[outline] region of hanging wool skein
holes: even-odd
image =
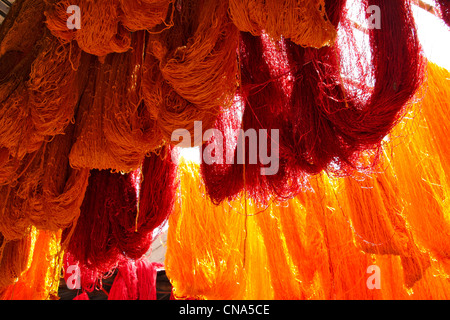
[[[169,218],[169,225],[165,263],[166,273],[173,286],[173,293],[175,298],[242,299],[245,293],[246,279],[246,272],[244,268],[244,258],[246,250],[243,245],[245,234],[244,227],[245,223],[243,214],[239,214],[237,210],[244,211],[237,202],[231,203],[224,202],[216,206],[204,197],[205,189],[199,174],[199,167],[194,163],[187,163],[183,162],[178,165],[179,193],[175,207]],[[256,255],[247,261],[256,261]]]
[[[73,125],[69,125],[64,135],[57,135],[52,142],[48,144],[44,160],[40,164],[44,170],[41,172],[40,183],[37,188],[33,190],[35,193],[29,196],[30,209],[28,213],[31,224],[42,230],[50,230],[55,232],[68,227],[77,219],[80,213],[80,208],[88,184],[89,170],[85,168],[81,169],[71,168],[68,156],[69,155],[73,134]]]
[[[148,30],[153,28],[162,23],[164,23],[165,19],[175,0],[120,0],[120,20],[125,27],[132,32],[140,30]]]
[[[69,227],[79,215],[79,209],[87,186],[89,170],[85,169],[78,170],[70,167],[68,157],[72,143],[74,125],[70,124],[66,129],[65,134],[56,135],[51,142],[44,142],[39,150],[25,156],[18,169],[19,174],[14,177],[14,181],[1,187],[0,198],[0,209],[2,213],[2,219],[0,219],[0,231],[6,239],[10,240],[22,238],[31,226],[46,230],[57,231],[62,228]]]
[[[121,263],[108,296],[108,300],[156,300],[156,278],[157,274],[156,269],[156,264],[144,259],[140,259],[135,261],[131,260],[127,260]]]
[[[0,146],[10,149],[11,156],[21,159],[27,153],[38,149],[43,138],[37,134],[33,127],[30,115],[30,109],[28,103],[28,95],[26,83],[30,76],[31,66],[39,52],[38,41],[43,35],[39,33],[29,33],[30,29],[42,28],[44,17],[42,13],[44,6],[44,1],[38,0],[34,1],[18,1],[11,10],[0,29],[0,142]]]
[[[17,282],[6,287],[0,294],[0,300],[40,300],[57,299],[60,276],[62,258],[62,254],[60,250],[60,232],[54,232],[39,230],[32,231],[34,243],[30,252],[26,270],[20,276]]]
[[[51,140],[53,136],[63,133],[69,123],[73,118],[78,100],[87,70],[85,66],[88,58],[78,47],[75,43],[62,44],[59,40],[47,31],[40,33],[29,33],[30,29],[44,28],[44,17],[43,12],[46,6],[45,1],[17,1],[13,7],[12,13],[2,26],[2,31],[0,37],[1,82],[0,87],[0,100],[2,106],[0,112],[0,144],[2,151],[2,184],[11,182],[25,155],[37,151],[46,140]],[[16,20],[12,23],[8,22],[10,18]]]
[[[287,106],[287,100],[280,79],[273,78],[270,67],[264,55],[270,50],[265,48],[263,39],[241,31],[240,59],[241,67],[241,78],[240,101],[235,104],[233,112],[223,112],[217,121],[215,129],[221,133],[220,137],[213,136],[202,148],[203,159],[208,152],[212,150],[211,158],[221,161],[202,162],[201,170],[209,196],[214,203],[219,203],[226,198],[236,197],[244,187],[249,197],[261,203],[267,203],[272,195],[282,198],[289,198],[296,194],[301,186],[302,176],[301,172],[291,170],[293,166],[289,164],[290,159],[286,156],[287,150],[275,140],[272,134],[281,131]],[[272,157],[273,161],[279,162],[277,170],[274,174],[262,174],[268,165],[262,163],[265,156]],[[256,138],[252,140],[251,131],[248,143],[245,136],[248,130],[256,132]],[[243,108],[242,123],[238,120]],[[230,160],[230,149],[233,153]]]
[[[371,165],[361,164],[361,154],[379,148],[379,144],[403,114],[403,110],[421,84],[423,67],[419,44],[409,3],[388,3],[373,1],[368,4],[381,6],[381,29],[370,30],[374,87],[361,97],[354,97],[347,93],[341,81],[340,66],[335,48],[326,47],[319,49],[301,47],[286,39],[285,48],[289,69],[283,66],[283,59],[278,57],[281,70],[292,70],[293,84],[279,76],[275,77],[262,68],[273,60],[272,55],[282,54],[251,42],[256,40],[242,32],[241,63],[249,62],[241,67],[242,90],[246,90],[242,99],[244,105],[243,128],[280,129],[279,149],[280,171],[273,176],[262,177],[257,171],[251,178],[252,165],[246,165],[245,179],[242,168],[237,172],[236,158],[230,169],[202,163],[202,170],[210,197],[216,203],[234,195],[245,186],[248,193],[253,199],[266,199],[272,195],[278,198],[289,197],[297,192],[302,184],[290,177],[301,177],[301,173],[316,174],[324,170],[340,175],[347,175],[357,169],[365,169]],[[336,25],[343,19],[345,1],[330,2],[326,6],[331,22]],[[220,184],[227,177],[227,189],[220,188]],[[247,89],[250,82],[255,88],[253,92]],[[400,46],[404,49],[401,56],[397,50]],[[248,118],[254,118],[253,123],[246,124]],[[301,172],[294,175],[288,172]]]
[[[87,63],[86,56],[82,57],[82,53],[76,45],[62,45],[53,35],[47,34],[37,42],[34,49],[39,52],[30,66],[26,80],[4,101],[4,109],[1,120],[4,125],[4,139],[0,143],[9,149],[11,153],[19,158],[23,157],[24,153],[36,151],[47,137],[62,134],[69,123],[73,118],[83,82],[83,77],[86,73],[86,68],[81,67],[82,63]],[[13,124],[15,120],[26,127],[17,129],[14,125],[8,127],[7,124]],[[21,101],[15,100],[16,91],[23,94]]]
[[[54,2],[46,12],[46,22],[49,29],[53,34],[64,41],[75,40],[80,48],[87,53],[101,57],[113,52],[125,52],[130,49],[131,41],[131,34],[119,21],[119,0],[106,0],[101,2],[97,2],[88,0],[60,0]],[[79,6],[80,16],[74,18],[81,19],[82,26],[78,29],[69,29],[67,25],[68,16],[67,11],[70,6]]]
[[[38,42],[39,52],[31,67],[30,78],[27,84],[29,95],[28,103],[30,108],[30,114],[34,128],[41,136],[52,136],[63,133],[68,124],[73,120],[80,94],[84,85],[89,59],[88,55],[82,53],[80,49],[75,43],[67,44],[61,44],[59,40],[53,36],[49,32],[45,32],[45,36],[42,40]]]
[[[0,194],[0,210],[1,214],[0,225],[0,232],[6,240],[17,240],[26,236],[30,231],[31,223],[29,219],[28,212],[30,208],[30,203],[27,198],[33,194],[33,190],[37,187],[40,181],[40,174],[42,170],[35,171],[39,161],[43,156],[43,147],[36,152],[26,155],[21,163],[21,167],[18,169],[20,173],[18,180],[13,184],[6,184],[1,187]]]
[[[0,201],[2,216],[0,228],[4,238],[8,240],[20,239],[27,234],[32,225],[43,229],[55,231],[69,226],[78,215],[87,181],[88,171],[70,169],[67,157],[71,147],[74,126],[68,124],[76,110],[76,106],[86,69],[80,67],[78,75],[73,68],[83,61],[80,50],[70,44],[63,45],[53,36],[44,32],[42,38],[31,41],[24,47],[34,52],[28,62],[22,65],[21,76],[14,71],[5,78],[11,77],[21,79],[16,88],[3,105],[5,108],[1,118],[4,128],[14,129],[10,122],[12,119],[26,122],[6,139],[6,148],[2,147],[2,161],[5,165],[3,173]],[[36,12],[28,18],[31,8],[18,1],[19,17],[17,21],[6,35],[20,32],[21,20],[26,18],[42,20],[43,15]],[[25,100],[21,104],[14,100],[14,95],[18,92],[22,93]],[[2,41],[3,48],[7,52],[15,44]],[[20,115],[14,114],[14,110],[20,110]],[[42,6],[36,3],[37,8],[43,10]],[[67,86],[54,86],[57,84],[64,84]],[[47,100],[49,95],[53,101]],[[42,95],[44,91],[48,96]]]
[[[99,274],[107,273],[116,266],[116,265],[123,257],[122,253],[118,245],[117,240],[112,231],[110,216],[110,212],[116,215],[132,216],[136,214],[136,206],[137,200],[135,188],[130,178],[130,174],[112,173],[105,170],[91,170],[88,187],[85,194],[84,200],[80,208],[81,212],[72,235],[69,240],[67,251],[79,264],[81,268],[89,269]],[[66,228],[66,233],[62,235],[64,241],[69,234]]]
[[[100,275],[111,270],[121,261],[128,258],[139,259],[148,252],[154,239],[153,231],[161,225],[168,217],[172,209],[175,194],[176,184],[175,176],[176,172],[176,167],[171,158],[170,153],[163,150],[160,155],[153,154],[144,160],[142,174],[134,172],[124,174],[101,170],[92,170],[89,179],[89,185],[81,209],[81,213],[69,242],[68,253],[72,256],[73,260],[78,262],[81,268],[86,268]],[[70,230],[66,230],[65,237],[70,236]]]
[[[104,170],[110,169],[127,172],[137,169],[147,153],[154,150],[162,143],[155,131],[155,125],[142,102],[141,93],[141,67],[146,34],[143,30],[132,34],[132,41],[133,49],[125,53],[114,53],[107,56],[104,62],[94,61],[91,67],[91,72],[87,87],[81,100],[77,121],[76,141],[72,148],[70,156],[71,163],[74,167]]]
[[[287,1],[267,0],[263,1],[259,0],[229,0],[229,7],[230,16],[240,31],[250,32],[253,36],[259,36],[264,32],[270,37],[275,40],[281,40],[281,37],[289,39],[299,45],[319,48],[323,46],[332,44],[336,36],[336,30],[327,18],[323,0],[293,0]]]
[[[442,18],[447,25],[448,26],[450,27],[450,1],[448,0],[437,0],[436,3],[440,10]]]
[[[374,86],[368,93],[353,97],[344,88],[341,78],[339,64],[335,48],[311,49],[302,48],[287,41],[287,52],[291,66],[296,69],[291,99],[292,106],[289,118],[293,120],[288,128],[288,132],[282,136],[291,139],[292,150],[296,153],[300,168],[313,174],[325,169],[336,174],[347,174],[357,167],[362,167],[359,154],[372,150],[377,150],[381,141],[403,115],[405,107],[420,86],[423,78],[423,59],[420,54],[420,47],[409,2],[390,2],[376,0],[367,4],[379,6],[381,11],[381,29],[369,29],[372,58],[372,67]],[[365,79],[361,79],[362,86]]]
[[[226,164],[202,162],[201,170],[209,196],[214,203],[219,203],[225,199],[236,197],[242,189],[245,189],[245,194],[260,203],[266,203],[273,197],[283,200],[293,197],[306,184],[303,172],[297,169],[295,165],[297,160],[293,155],[292,145],[284,142],[293,134],[285,128],[290,128],[295,124],[290,117],[289,96],[293,81],[289,78],[289,70],[283,52],[285,48],[282,42],[274,43],[266,36],[256,37],[247,32],[241,32],[241,44],[239,49],[241,86],[239,94],[240,101],[236,104],[235,108],[242,104],[243,113],[241,127],[246,135],[248,130],[257,130],[258,141],[252,140],[250,135],[248,145],[243,133],[238,131],[239,127],[239,112],[229,113],[223,112],[217,121],[215,129],[219,130],[224,138],[213,137],[203,148],[203,153],[209,149],[214,149],[214,158],[218,152],[222,160],[226,159]],[[267,164],[262,163],[264,156],[270,156],[279,163],[274,174],[263,175],[263,171]],[[327,11],[340,13],[344,1],[335,9],[330,5]],[[230,160],[228,154],[230,150],[234,150],[234,158]],[[272,136],[272,132],[279,135],[279,142]],[[230,121],[234,115],[235,120]],[[258,159],[252,159],[255,155]]]
[[[403,212],[418,247],[430,254],[432,262],[437,262],[447,275],[450,274],[450,248],[446,240],[450,232],[449,208],[447,204],[450,189],[447,164],[449,156],[443,152],[447,147],[447,141],[444,137],[448,136],[448,128],[444,122],[446,115],[445,108],[449,102],[444,98],[449,95],[446,87],[448,71],[429,63],[427,81],[424,87],[423,98],[418,102],[417,114],[412,114],[410,122],[400,124],[392,134],[392,145],[387,151],[399,184],[403,187],[399,189],[399,197],[404,199],[405,208]],[[401,138],[403,143],[395,143]]]
[[[412,288],[415,282],[421,279],[423,274],[430,264],[428,256],[420,251],[411,232],[407,227],[407,221],[402,213],[404,209],[398,189],[397,182],[391,168],[387,164],[379,169],[378,173],[357,180],[350,177],[346,177],[336,193],[342,211],[350,220],[354,234],[355,242],[364,252],[381,255],[399,255],[403,264],[404,283],[407,288]]]
[[[110,212],[111,225],[113,234],[118,240],[118,245],[127,257],[133,259],[138,259],[148,252],[157,235],[158,228],[164,225],[173,209],[175,198],[175,194],[178,184],[176,179],[177,167],[171,158],[172,148],[166,147],[160,150],[160,154],[153,154],[144,159],[141,170],[133,172],[132,177],[135,185],[138,190],[138,195],[137,213],[130,215],[124,215],[114,212]]]
[[[0,294],[7,290],[7,287],[15,282],[26,269],[35,243],[33,236],[33,231],[29,230],[28,234],[21,239],[9,241],[0,234]]]
[[[226,107],[230,105],[235,92],[237,68],[236,57],[236,50],[238,42],[238,31],[227,16],[227,2],[208,0],[196,1],[190,0],[178,4],[173,14],[173,26],[160,33],[149,37],[144,67],[143,86],[144,99],[149,112],[156,121],[166,143],[172,143],[172,133],[177,129],[187,129],[192,136],[194,129],[194,121],[201,121],[203,130],[207,130],[213,126],[221,107]],[[194,143],[200,144],[201,140]]]

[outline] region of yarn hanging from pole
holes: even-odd
[[[357,80],[361,85],[364,94],[354,95],[342,81],[340,56],[343,45],[338,38],[335,46],[318,49],[301,47],[286,39],[283,44],[271,46],[269,40],[264,48],[262,41],[246,33],[241,34],[243,40],[240,49],[242,102],[244,106],[242,129],[279,129],[279,171],[273,175],[263,176],[247,158],[245,167],[236,163],[239,155],[235,155],[233,164],[226,166],[202,163],[202,171],[209,194],[215,203],[234,196],[244,188],[249,196],[258,201],[265,202],[272,197],[279,199],[292,198],[304,185],[302,175],[314,175],[324,171],[340,176],[346,176],[356,171],[370,171],[376,164],[379,155],[380,143],[401,118],[422,82],[424,61],[422,57],[409,2],[384,3],[380,2],[371,2],[367,4],[381,6],[381,29],[368,30],[372,55],[371,72],[367,73],[361,70],[362,78]],[[345,32],[345,1],[327,3],[330,20],[335,26],[342,22]],[[246,149],[245,156],[259,154],[254,150]],[[356,55],[362,55],[349,39],[350,45]],[[370,88],[364,83],[373,77],[374,87]],[[224,125],[218,124],[216,128],[225,136]],[[220,187],[221,181],[227,181],[227,190]],[[268,141],[274,142],[269,134]],[[399,55],[399,47],[404,48]],[[346,29],[349,34],[353,29]]]

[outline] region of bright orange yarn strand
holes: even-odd
[[[0,296],[1,300],[39,300],[58,299],[58,289],[60,282],[60,275],[62,263],[62,254],[60,250],[60,232],[53,232],[38,230],[34,230],[35,241],[33,249],[30,254],[27,268],[20,276],[16,282],[3,290]]]

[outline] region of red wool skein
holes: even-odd
[[[87,191],[81,209],[81,214],[69,243],[67,251],[80,266],[101,274],[109,272],[125,259],[139,259],[148,252],[154,239],[154,230],[161,226],[168,218],[173,206],[176,187],[176,166],[172,161],[169,150],[164,150],[158,155],[154,154],[144,159],[142,167],[142,174],[137,170],[128,174],[114,173],[104,170],[92,170]]]

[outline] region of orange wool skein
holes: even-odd
[[[281,40],[281,37],[292,40],[295,43],[302,46],[319,48],[328,45],[332,45],[337,34],[337,31],[328,19],[325,10],[325,0],[291,0],[287,1],[267,0],[229,0],[229,7],[230,16],[237,27],[242,31],[250,32],[255,36],[259,36],[264,32],[270,37],[276,40]]]
[[[68,159],[72,141],[73,124],[66,129],[65,135],[58,135],[50,142],[45,142],[39,150],[26,156],[22,162],[19,169],[20,175],[14,183],[2,186],[0,194],[0,209],[2,213],[2,219],[0,219],[0,231],[6,239],[10,240],[22,238],[32,225],[42,229],[56,231],[70,226],[79,215],[79,210],[87,185],[89,173],[88,169],[79,170],[71,168]]]
[[[29,77],[31,66],[39,51],[36,43],[44,34],[28,32],[31,29],[42,28],[44,17],[42,13],[44,1],[34,0],[32,1],[17,1],[1,26],[0,32],[0,147],[8,148],[11,156],[20,159],[27,153],[38,149],[42,141],[42,137],[35,134],[30,115],[30,108],[28,104],[28,95],[26,83]]]
[[[145,34],[143,30],[133,34],[133,49],[125,53],[115,53],[108,55],[102,64],[97,60],[91,61],[89,79],[79,105],[79,109],[76,117],[77,125],[75,132],[75,141],[70,153],[70,159],[71,165],[77,168],[84,168],[130,172],[138,167],[146,154],[155,150],[161,145],[161,139],[156,128],[156,123],[151,117],[142,101],[141,90],[142,62]]]
[[[113,52],[125,52],[130,49],[131,39],[131,33],[121,24],[119,24],[119,0],[105,0],[101,1],[79,0],[70,1],[68,0],[59,0],[52,4],[46,11],[47,25],[54,35],[65,41],[76,40],[80,48],[87,53],[101,57]],[[67,28],[67,21],[69,17],[66,10],[73,5],[79,6],[82,26],[80,29],[71,29]]]
[[[17,282],[6,287],[0,295],[0,300],[41,300],[58,299],[58,289],[60,282],[60,275],[62,264],[62,255],[60,249],[60,232],[54,232],[39,230],[33,230],[33,241],[34,243],[30,252],[29,258],[26,270],[20,276]]]

